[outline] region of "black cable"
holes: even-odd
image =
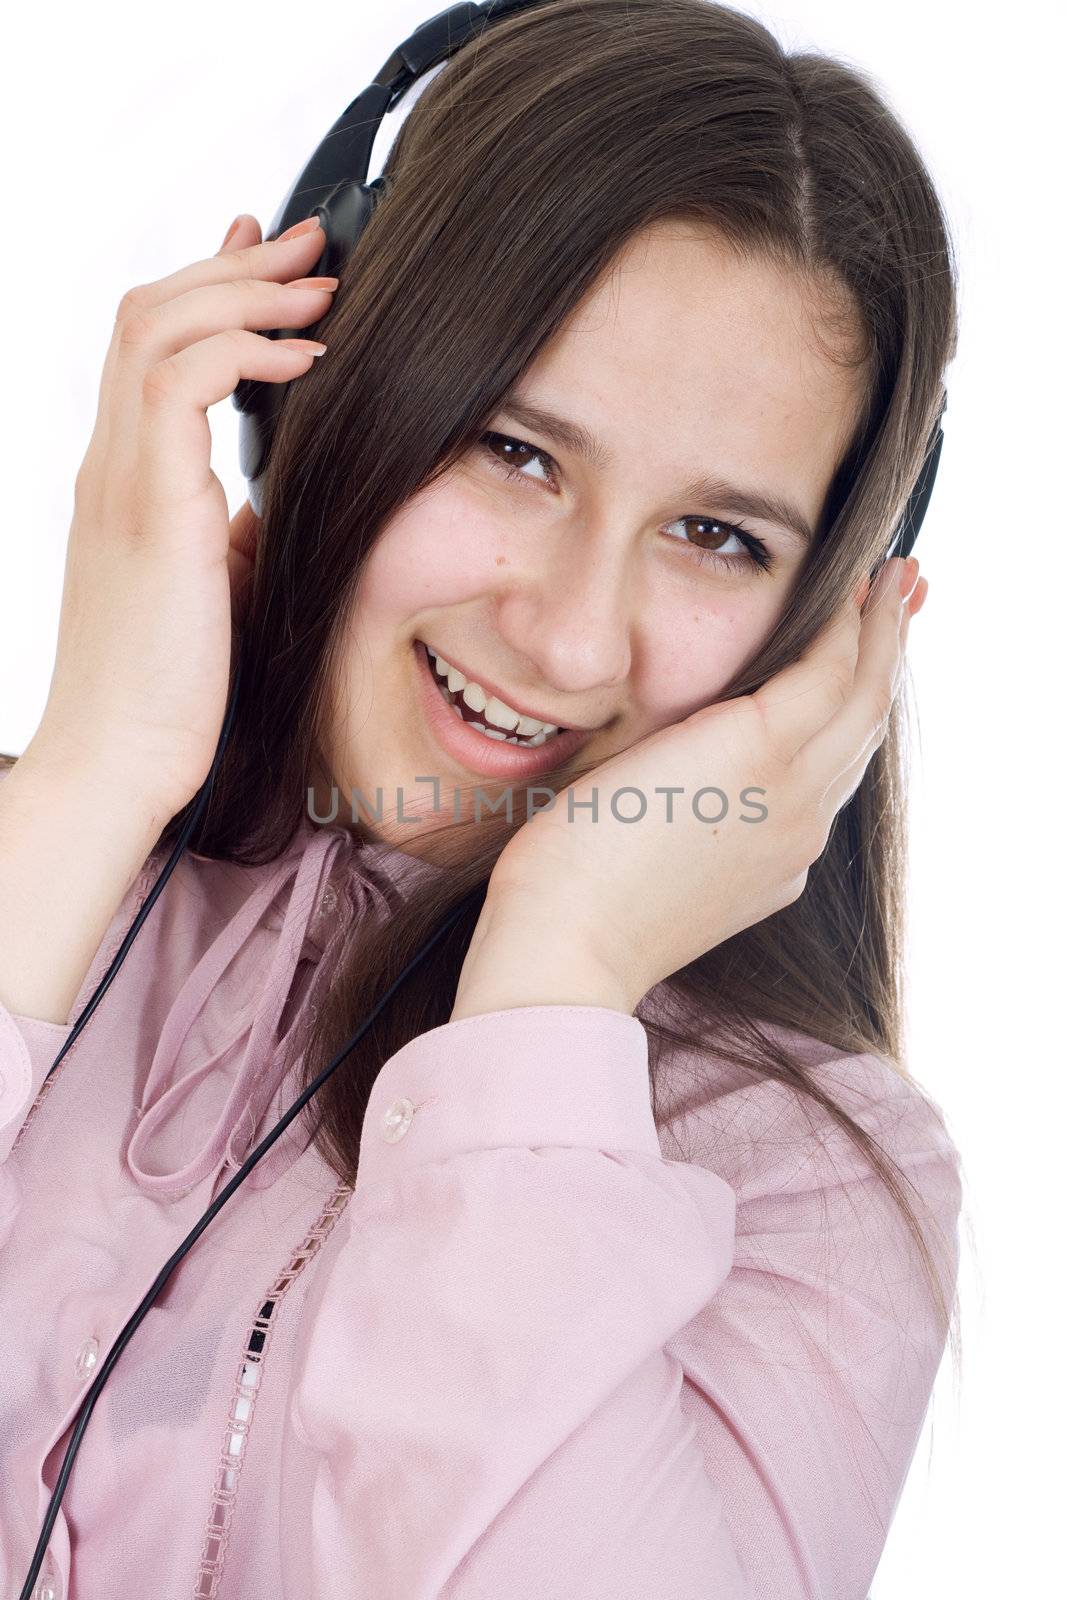
[[[304,1091],[239,1169],[162,1268],[109,1351],[81,1405],[50,1501],[30,1566],[19,1600],[32,1600],[32,1594],[79,1447],[102,1387],[129,1341],[174,1270],[241,1183],[358,1042],[407,977],[466,910],[475,897],[485,893],[481,883],[462,898],[388,988],[340,1052]],[[239,690],[240,666],[238,661],[216,753],[210,769],[169,858],[105,973],[45,1077],[50,1076],[87,1022],[128,954],[134,939],[171,874],[205,809],[232,729]]]
[[[238,658],[218,745],[208,774],[195,799],[195,803],[184,825],[171,854],[102,979],[74,1024],[70,1034],[57,1055],[43,1082],[49,1078],[63,1059],[93,1013],[125,959],[134,940],[174,869],[197,825],[207,804],[232,727],[239,689],[241,666]]]
[[[110,1350],[82,1404],[44,1520],[29,1572],[18,1600],[32,1600],[32,1592],[80,1443],[103,1385],[132,1336],[178,1264],[256,1164],[358,1042],[401,984],[463,913],[474,896],[482,893],[483,885],[477,885],[450,913],[388,988],[344,1047],[305,1090],[238,1170],[163,1267]]]

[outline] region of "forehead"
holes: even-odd
[[[741,257],[717,231],[701,223],[672,218],[644,230],[629,241],[530,367],[523,389],[586,424],[609,443],[641,448],[664,465],[692,477],[693,469],[727,471],[763,488],[789,490],[804,497],[813,521],[852,432],[866,381],[866,369],[855,361],[860,325],[843,298],[762,256]]]

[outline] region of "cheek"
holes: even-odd
[[[498,560],[503,542],[484,501],[463,492],[460,485],[447,482],[438,484],[408,503],[387,525],[375,545],[362,576],[357,597],[360,609],[370,625],[374,617],[401,623],[414,613],[466,602],[485,592],[499,576]]]
[[[651,729],[675,723],[712,702],[767,639],[784,605],[780,596],[737,593],[724,593],[702,604],[666,611],[655,622],[649,621],[641,675],[640,698]]]

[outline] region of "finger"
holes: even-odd
[[[780,670],[754,693],[751,699],[762,717],[763,734],[776,758],[788,764],[802,745],[829,719],[846,694],[855,670],[861,622],[859,608],[851,595],[816,635],[796,662]]]
[[[124,327],[132,320],[193,289],[213,284],[253,279],[284,283],[313,274],[311,269],[321,257],[326,238],[321,227],[302,235],[261,244],[259,225],[255,218],[240,218],[241,227],[218,254],[181,269],[155,282],[138,285],[125,293],[119,305],[102,373],[97,425],[105,436],[110,421],[106,415],[124,348]],[[304,326],[293,321],[290,326]]]
[[[259,225],[255,218],[242,218],[240,229],[216,255],[181,269],[157,281],[136,286],[126,292],[119,305],[102,375],[101,399],[107,396],[121,350],[123,325],[129,320],[195,288],[252,278],[284,283],[312,274],[312,267],[321,257],[325,238],[321,227],[302,235],[261,244]]]
[[[231,226],[217,254],[229,253],[261,242],[261,235],[258,220],[249,214],[240,214]]]
[[[797,661],[779,672],[752,696],[762,715],[765,734],[776,757],[789,762],[848,702],[854,684],[864,628],[894,635],[899,621],[899,596],[895,585],[903,564],[895,560],[887,564],[870,590],[862,614],[851,593]]]
[[[230,545],[232,550],[249,562],[254,560],[259,538],[260,521],[247,499],[230,521]]]
[[[853,682],[840,708],[799,751],[795,759],[804,784],[818,794],[846,790],[850,780],[855,788],[863,770],[887,732],[891,711],[902,681],[907,628],[910,617],[906,600],[899,594],[899,579],[895,590],[889,573],[882,573],[871,596],[874,603],[861,622],[859,649]],[[902,564],[894,563],[897,575],[904,570]]]
[[[113,343],[106,409],[99,431],[98,448],[106,448],[119,471],[135,471],[144,383],[150,369],[176,357],[186,348],[227,331],[308,327],[321,322],[330,309],[334,292],[328,288],[247,280],[193,290],[155,308],[142,310],[129,319]],[[273,378],[279,382],[294,374],[291,364],[277,368]]]
[[[826,799],[833,804],[835,813],[850,799],[857,789],[876,750],[882,743],[888,728],[888,720],[885,725],[875,730],[866,747],[829,788]],[[902,624],[902,656],[900,672],[896,681],[894,700],[899,696],[903,684],[908,634],[911,619],[916,616],[924,603],[929,586],[926,577],[919,577],[905,606]]]
[[[237,248],[235,235],[229,247],[212,256],[194,262],[158,280],[136,286],[125,295],[120,309],[152,307],[194,288],[235,279],[254,277],[283,281],[312,274],[314,264],[322,255],[327,241],[320,226],[307,233],[263,243],[253,239]],[[254,234],[259,235],[259,225],[255,222]]]
[[[325,238],[321,226],[308,233],[262,243],[259,223],[255,218],[243,213],[236,221],[239,225],[215,256],[182,269],[158,281],[137,286],[126,292],[121,300],[103,366],[99,388],[97,410],[87,455],[89,460],[110,450],[112,430],[122,426],[125,419],[120,399],[118,416],[115,412],[122,351],[122,326],[131,315],[152,309],[169,298],[205,284],[254,277],[285,283],[309,274],[322,254]]]
[[[149,365],[173,355],[193,343],[230,328],[260,329],[303,328],[322,319],[333,303],[335,278],[284,283],[245,279],[193,289],[155,307],[141,309],[129,317],[118,335],[119,360],[116,366],[116,383],[126,383],[132,374],[123,368],[133,368],[135,377]]]
[[[835,815],[853,796],[858,789],[874,756],[883,743],[888,733],[889,723],[888,717],[872,734],[865,747],[848,766],[829,783],[822,798],[824,814],[828,817]],[[904,680],[902,676],[894,693],[894,704],[898,696]]]
[[[183,503],[208,491],[215,479],[210,466],[210,430],[206,409],[232,393],[241,378],[271,382],[287,382],[309,370],[315,358],[310,350],[241,329],[229,329],[198,342],[148,369],[144,379],[138,431],[138,499],[145,508],[161,512],[164,527],[171,527]]]

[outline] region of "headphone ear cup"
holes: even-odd
[[[340,276],[343,268],[356,248],[384,190],[379,179],[372,184],[356,181],[345,181],[337,185],[315,210],[320,216],[326,241],[322,257],[308,275],[323,275]]]
[[[231,401],[239,413],[238,446],[240,468],[246,480],[249,502],[257,517],[263,517],[263,481],[277,424],[290,384],[241,379],[234,391]],[[308,215],[319,214],[326,242],[318,262],[308,270],[308,276],[339,276],[356,247],[379,201],[388,188],[388,180],[381,177],[370,184],[345,180],[336,186]],[[304,337],[305,329],[263,330],[268,338]],[[276,237],[273,224],[270,237]]]

